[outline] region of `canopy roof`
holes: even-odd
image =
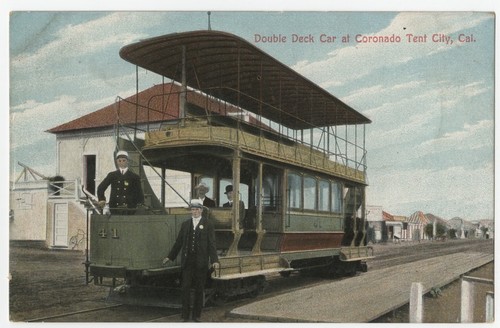
[[[148,39],[123,47],[120,51],[120,56],[127,61],[173,80],[182,82],[182,67],[183,49],[185,49],[186,77],[187,86],[201,91],[290,128],[297,129],[335,125],[363,124],[371,121],[320,87],[240,37],[225,32],[205,30],[171,34]]]

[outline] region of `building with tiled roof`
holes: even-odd
[[[140,92],[136,95],[129,96],[105,107],[71,121],[52,128],[47,131],[54,134],[58,134],[72,131],[91,130],[110,128],[120,125],[131,126],[137,124],[140,126],[148,126],[152,127],[167,120],[178,118],[179,115],[181,88],[178,84],[171,84],[157,85]],[[194,92],[187,92],[186,99],[188,106],[202,108],[209,102],[210,113],[224,115],[228,113],[238,111],[235,107],[222,103],[202,94]]]
[[[419,241],[426,238],[425,231],[425,227],[430,221],[424,213],[418,210],[408,217],[407,221],[408,225],[407,230],[408,235],[412,240]]]
[[[117,137],[119,136],[125,139],[134,138],[134,131],[127,126],[137,126],[138,131],[145,131],[149,129],[158,129],[162,121],[177,117],[179,112],[179,101],[177,96],[180,91],[180,86],[173,84],[167,85],[157,85],[124,99],[119,99],[114,103],[83,116],[55,127],[47,131],[56,135],[56,173],[68,180],[80,179],[82,184],[91,192],[95,194],[96,188],[109,171],[115,170],[113,154],[117,146]],[[135,137],[143,138],[144,132]],[[137,99],[138,105],[133,104]]]
[[[402,240],[403,239],[407,239],[407,236],[406,231],[404,228],[403,222],[396,220],[394,215],[391,214],[384,211],[382,212],[383,216],[383,220],[384,219],[387,232],[387,239],[392,241],[394,242],[398,242]]]
[[[178,97],[173,97],[165,96],[161,97],[155,96],[163,92],[175,92],[180,88],[176,85],[158,85],[141,92],[137,95],[131,96],[121,101],[109,105],[83,116],[50,129],[46,132],[57,134],[74,131],[87,130],[94,130],[114,127],[118,124],[122,124],[127,125],[136,123],[141,124],[148,122],[152,123],[178,116]],[[134,102],[137,96],[140,107],[135,106]],[[151,103],[148,99],[154,99]],[[148,107],[153,110],[145,110]]]
[[[81,179],[82,184],[91,192],[95,193],[96,187],[108,172],[115,169],[113,154],[117,146],[117,137],[127,140],[143,139],[145,131],[159,130],[166,121],[179,118],[181,102],[180,96],[185,94],[185,103],[188,111],[205,115],[200,109],[207,107],[211,115],[232,115],[240,111],[234,106],[218,101],[214,98],[197,92],[191,91],[184,93],[179,85],[173,83],[157,85],[124,99],[119,99],[114,103],[83,116],[50,129],[46,132],[55,134],[57,149],[56,169],[57,175],[62,176],[66,179]],[[246,120],[253,124],[260,124],[252,117],[248,116]]]
[[[62,179],[64,195],[52,195],[47,189],[48,181],[37,181],[18,185],[12,190],[11,199],[19,199],[29,187],[31,197],[35,189],[34,182],[43,186],[43,203],[46,207],[37,212],[44,213],[48,217],[39,217],[44,223],[40,225],[39,235],[46,236],[45,242],[52,247],[67,247],[72,232],[85,229],[86,210],[79,202],[79,198],[83,197],[81,186],[85,187],[89,192],[95,195],[97,187],[109,172],[116,170],[114,153],[119,147],[118,139],[141,141],[145,136],[145,132],[161,129],[166,121],[179,118],[181,106],[191,115],[209,115],[234,116],[250,124],[263,126],[254,117],[242,111],[234,105],[222,102],[211,96],[190,90],[184,92],[177,83],[156,85],[126,98],[117,98],[116,102],[108,105],[93,112],[45,131],[56,135],[56,175]],[[153,169],[146,166],[142,167],[133,157],[129,156],[130,168],[137,173],[141,172],[148,177],[146,184],[151,195],[161,189],[161,180]],[[167,171],[166,175],[169,179],[169,185],[186,198],[190,196],[190,175]],[[22,224],[33,225],[33,220],[26,210],[25,220],[18,213],[15,227],[16,233],[26,230]],[[167,206],[183,206],[185,202],[173,192],[167,192],[166,197]],[[23,235],[16,235],[11,232],[15,239],[31,239]],[[207,112],[201,108],[207,108]]]
[[[429,223],[430,223],[430,221],[423,212],[419,211],[417,211],[408,217],[408,223],[425,225]]]

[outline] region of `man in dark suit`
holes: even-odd
[[[106,202],[105,191],[111,185],[111,189],[109,203],[111,214],[133,214],[138,205],[144,203],[144,198],[140,181],[140,177],[128,169],[128,153],[124,151],[118,151],[116,155],[116,162],[118,169],[109,173],[103,181],[98,185],[97,194],[100,208],[104,208]]]
[[[234,193],[232,185],[227,185],[225,189],[225,193],[229,201],[225,203],[224,202],[223,207],[228,208],[233,207],[233,193]],[[245,219],[245,205],[243,201],[239,199],[239,216],[240,224],[243,224],[243,220]]]
[[[216,202],[205,195],[209,192],[209,187],[204,183],[199,183],[195,188],[197,196],[202,202],[203,206],[210,208],[216,207]]]
[[[165,264],[170,261],[175,260],[179,252],[182,251],[181,258],[182,315],[183,321],[189,321],[191,310],[190,306],[191,302],[190,289],[194,287],[194,304],[192,314],[192,319],[196,322],[200,322],[203,304],[204,288],[208,274],[209,262],[214,269],[218,266],[218,258],[216,249],[215,234],[214,226],[206,217],[202,216],[203,206],[200,200],[194,199],[190,202],[191,214],[191,219],[183,222],[176,240],[169,254],[162,262]]]

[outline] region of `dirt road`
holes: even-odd
[[[79,251],[58,251],[42,249],[18,247],[10,247],[10,271],[11,277],[9,295],[10,321],[28,321],[58,314],[110,306],[104,301],[108,293],[108,289],[90,284],[86,286],[84,267],[85,255]],[[453,252],[482,251],[493,253],[493,240],[466,241],[456,241],[413,244],[388,244],[373,245],[377,258],[369,262],[369,271],[381,268]],[[460,298],[460,282],[454,282],[441,290],[440,296],[436,298],[426,297],[424,304],[424,322],[458,322]],[[124,307],[111,310],[106,316],[100,315],[75,316],[68,320],[77,322],[94,321],[100,322],[119,321],[147,321],[158,316],[160,322],[178,322],[181,317],[161,309],[157,310],[137,307]],[[299,288],[322,283],[325,278],[294,275],[289,278],[276,278],[271,282],[267,293],[258,297],[265,297],[273,293],[282,293],[291,288]],[[216,308],[204,309],[203,320],[214,322],[242,322],[235,318],[226,317],[227,310],[253,300],[247,299]],[[408,322],[408,311],[403,308],[379,319],[377,322]],[[490,264],[472,273],[476,276],[493,279],[494,265]],[[484,296],[478,296],[476,317],[479,322],[484,321]],[[66,321],[63,317],[60,321]],[[160,316],[163,312],[165,317]]]

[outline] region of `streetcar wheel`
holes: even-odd
[[[256,297],[264,291],[266,283],[265,278],[264,276],[259,276],[255,281],[255,289],[252,290],[249,294],[249,296],[253,298]]]

